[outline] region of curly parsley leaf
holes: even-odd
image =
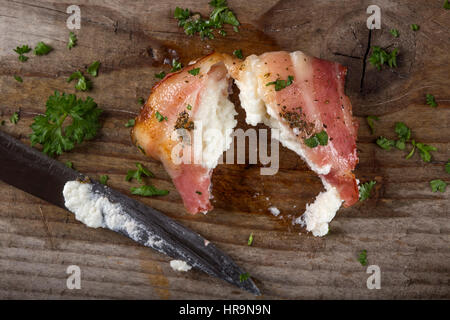
[[[72,32],[70,32],[69,35],[69,41],[67,45],[67,47],[69,50],[77,45],[77,39],[76,35]]]
[[[243,54],[241,49],[238,49],[233,51],[233,55],[240,59],[243,59]]]
[[[74,148],[76,142],[79,144],[86,140],[94,138],[100,127],[99,117],[102,112],[91,97],[87,97],[86,100],[79,99],[73,94],[60,93],[56,90],[54,95],[50,96],[46,103],[46,110],[44,115],[40,115],[34,118],[34,122],[31,126],[33,132],[30,137],[32,146],[40,143],[43,147],[43,152],[50,156],[59,155]],[[71,119],[71,122],[66,120]]]
[[[312,137],[303,140],[308,147],[313,148],[317,147],[319,145],[324,146],[328,144],[328,135],[325,130],[322,130],[322,131],[313,135]]]
[[[67,82],[70,82],[75,79],[79,79],[78,80],[75,86],[75,89],[81,91],[87,91],[91,89],[92,87],[92,82],[81,73],[79,70],[75,72],[68,78]]]
[[[163,196],[168,194],[170,192],[167,190],[159,189],[152,185],[144,185],[140,187],[133,187],[130,189],[132,194],[136,195],[147,196]]]
[[[136,163],[137,170],[129,170],[127,173],[125,180],[128,181],[132,181],[130,180],[135,179],[139,182],[142,182],[142,177],[145,176],[150,177],[154,177],[153,173],[142,165],[141,163]]]
[[[437,151],[437,148],[436,148],[432,146],[421,143],[418,143],[414,142],[414,145],[417,149],[418,150],[421,157],[424,162],[430,162],[431,160],[431,156],[430,151]]]
[[[163,71],[162,71],[159,73],[155,74],[155,77],[159,79],[163,79],[166,75],[167,74]]]
[[[359,253],[358,260],[361,264],[361,265],[366,266],[367,264],[367,250],[363,250]]]
[[[19,112],[14,112],[12,116],[10,118],[10,122],[14,124],[17,124],[19,120],[20,116],[19,117]]]
[[[388,151],[392,148],[391,147],[395,146],[395,141],[393,140],[388,139],[382,136],[380,136],[376,141],[377,145],[383,149]]]
[[[95,61],[87,68],[87,72],[94,77],[97,77],[98,73],[98,68],[99,70],[100,63],[99,61]]]
[[[399,36],[399,32],[398,30],[394,28],[395,29],[391,29],[390,32],[395,38],[398,38]]]
[[[411,134],[411,130],[402,122],[397,122],[395,126],[395,131],[400,139],[395,142],[395,147],[401,150],[404,150],[406,146],[405,142],[409,141]]]
[[[14,79],[18,82],[23,83],[23,80],[20,76],[14,75]]]
[[[375,132],[375,125],[374,120],[378,121],[380,119],[376,116],[367,116],[366,119],[368,125],[370,129],[372,134],[376,133]]]
[[[53,49],[51,46],[47,45],[43,42],[41,41],[40,43],[39,41],[34,50],[34,54],[40,56],[48,54],[49,52],[53,50]]]
[[[104,185],[106,185],[108,180],[109,180],[109,176],[107,175],[101,175],[100,178],[100,183]]]
[[[438,192],[444,193],[446,190],[447,183],[442,180],[438,179],[430,181],[430,185],[432,190],[432,192]]]
[[[200,71],[200,68],[195,68],[190,70],[189,69],[188,73],[194,76],[198,75]]]
[[[22,45],[20,48],[18,45],[14,51],[19,54],[19,58],[18,56],[19,61],[24,62],[28,60],[28,57],[23,54],[30,52],[32,49],[27,45]]]
[[[275,91],[279,91],[289,86],[293,83],[294,77],[290,75],[289,75],[287,80],[282,80],[278,79],[275,81],[270,82],[266,84],[266,86],[273,85],[275,85]]]
[[[376,183],[377,182],[373,180],[362,184],[359,188],[359,201],[364,201],[370,198],[371,192]]]
[[[432,107],[437,107],[437,102],[436,104],[435,98],[434,96],[430,94],[426,94],[426,103]]]
[[[126,122],[125,127],[133,127],[135,124],[135,119],[133,118],[134,119],[129,119],[127,123]]]
[[[373,46],[372,49],[372,53],[370,57],[369,58],[369,62],[373,65],[380,71],[382,67],[386,62],[390,68],[397,67],[397,63],[398,49],[394,48],[392,52],[389,53],[378,46]]]

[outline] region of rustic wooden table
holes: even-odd
[[[103,126],[98,137],[59,157],[60,161],[72,161],[76,169],[95,178],[108,173],[110,186],[128,194],[130,185],[123,177],[139,161],[155,173],[154,184],[171,191],[167,197],[138,199],[158,209],[211,240],[249,271],[267,299],[342,298],[446,298],[450,298],[449,193],[432,193],[428,181],[440,178],[449,182],[443,167],[450,157],[449,121],[450,117],[450,63],[450,11],[443,9],[443,0],[379,0],[227,1],[242,23],[241,32],[207,41],[185,35],[172,17],[175,6],[188,7],[207,15],[210,9],[206,1],[93,1],[81,0],[74,1],[81,9],[81,29],[76,31],[79,45],[69,51],[66,47],[69,31],[66,26],[68,3],[56,1],[0,1],[0,118],[7,122],[0,128],[28,144],[33,116],[44,111],[46,98],[56,90],[75,93],[74,84],[65,82],[69,74],[99,59],[102,65],[91,93],[76,93],[83,98],[90,94],[104,111]],[[170,69],[160,63],[165,54],[178,55],[184,64],[215,49],[229,54],[240,47],[245,55],[273,50],[300,50],[319,57],[340,62],[349,67],[346,90],[352,101],[355,116],[360,120],[358,143],[360,162],[355,172],[361,181],[377,180],[374,198],[348,209],[341,209],[332,223],[329,236],[317,238],[290,224],[289,215],[298,215],[322,188],[320,181],[293,152],[281,147],[280,171],[274,176],[260,176],[260,165],[220,165],[213,174],[215,210],[206,215],[191,216],[184,211],[180,197],[160,164],[142,155],[132,146],[125,123],[139,111],[138,97],[146,97],[155,81],[154,73]],[[251,295],[197,271],[178,273],[169,268],[168,258],[108,230],[88,228],[74,219],[72,214],[0,182],[0,298],[102,298],[151,299],[214,298],[253,299]],[[422,162],[417,154],[412,159],[404,160],[406,153],[398,150],[384,151],[374,143],[378,135],[393,137],[395,121],[403,121],[412,129],[414,139],[438,147],[430,164]],[[400,49],[397,69],[378,71],[365,59],[371,44]],[[33,45],[42,40],[55,48],[50,54],[20,63],[12,49],[23,44]],[[368,275],[356,258],[362,249],[367,249],[368,263],[381,267],[381,290],[370,290],[365,286]],[[381,6],[382,29],[369,32],[366,26],[366,9],[371,3]],[[69,290],[66,286],[66,267],[77,264],[82,271],[81,290]],[[365,122],[366,115],[379,115],[375,135],[371,134]],[[240,128],[247,129],[235,87],[233,100],[238,107]],[[434,94],[439,106],[433,109],[425,104],[425,93]],[[16,126],[8,121],[11,114],[20,109],[20,120]],[[270,205],[281,209],[281,220],[267,212]],[[399,29],[400,37],[394,39],[388,31],[392,28]],[[251,231],[255,236],[251,248],[246,242]],[[421,26],[415,33],[410,28],[412,22]],[[12,75],[21,75],[23,83],[16,82]]]

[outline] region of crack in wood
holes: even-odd
[[[360,91],[362,94],[364,86],[364,81],[366,70],[366,68],[367,62],[366,62],[368,54],[369,54],[371,43],[372,30],[370,28],[369,31],[367,45],[366,50],[363,59],[363,67],[361,76],[360,87]]]

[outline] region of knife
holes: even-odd
[[[86,176],[47,156],[35,149],[25,145],[18,140],[0,130],[0,179],[13,186],[62,208],[66,209],[63,189],[67,181],[89,181],[92,186],[93,193],[98,197],[104,197],[112,204],[120,207],[121,219],[132,223],[136,228],[130,232],[130,228],[122,226],[111,228],[106,223],[101,226],[124,235],[145,246],[150,247],[173,258],[184,261],[191,266],[211,275],[237,286],[256,295],[260,295],[260,291],[250,277],[241,282],[241,275],[246,274],[230,257],[218,249],[211,243],[197,233],[179,224],[162,213],[115,190],[96,181],[90,179]],[[102,213],[105,220],[107,217],[106,213]]]

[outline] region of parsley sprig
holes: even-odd
[[[45,44],[44,42],[40,41],[36,46],[34,50],[34,54],[40,56],[48,54],[49,52],[53,50],[54,49],[50,46]]]
[[[370,198],[371,194],[371,192],[376,183],[377,182],[373,180],[373,181],[366,182],[359,186],[359,201],[364,201]]]
[[[432,107],[437,107],[437,104],[435,98],[432,94],[426,94],[426,103]]]
[[[432,190],[432,192],[439,192],[443,193],[446,191],[447,183],[440,179],[438,179],[430,181],[430,185]]]
[[[94,138],[100,127],[99,117],[102,111],[97,105],[91,97],[87,97],[86,100],[79,99],[73,94],[62,93],[55,91],[54,95],[50,96],[47,101],[45,114],[35,117],[32,126],[32,133],[30,137],[32,146],[40,143],[43,147],[43,152],[51,156],[55,155],[59,155],[74,148],[76,143],[79,144],[86,140]]]
[[[166,195],[170,192],[167,190],[159,189],[152,185],[145,184],[139,187],[131,187],[130,190],[132,194],[144,196],[161,196]],[[143,176],[150,177],[154,177],[153,173],[145,167],[140,163],[136,163],[137,170],[130,170],[127,172],[126,181],[130,181],[135,178],[138,182],[143,183]]]
[[[361,264],[361,265],[366,266],[367,264],[367,250],[363,250],[359,253],[358,260]]]
[[[69,50],[77,45],[77,39],[76,35],[72,32],[70,32],[69,35],[69,41],[67,45],[67,47]]]
[[[68,79],[67,82],[71,82],[72,80],[77,79],[78,80],[75,86],[75,89],[81,91],[87,91],[91,89],[92,87],[92,83],[89,79],[84,76],[80,70],[78,70],[72,74]]]
[[[87,72],[94,77],[97,77],[98,73],[98,70],[100,66],[100,61],[95,61],[87,68]]]
[[[18,56],[19,61],[24,62],[28,60],[28,57],[24,55],[32,50],[28,45],[23,45],[20,47],[18,46],[14,51],[19,54],[19,58]]]
[[[142,177],[145,176],[150,177],[154,177],[153,173],[142,165],[141,163],[136,163],[137,170],[129,170],[127,173],[125,180],[128,181],[132,181],[130,180],[135,179],[139,182],[142,182]]]
[[[373,46],[372,49],[372,53],[370,57],[369,58],[369,62],[373,65],[380,71],[382,67],[386,62],[390,68],[397,67],[397,62],[398,50],[399,49],[395,48],[390,52],[385,51],[385,50],[378,46]]]

